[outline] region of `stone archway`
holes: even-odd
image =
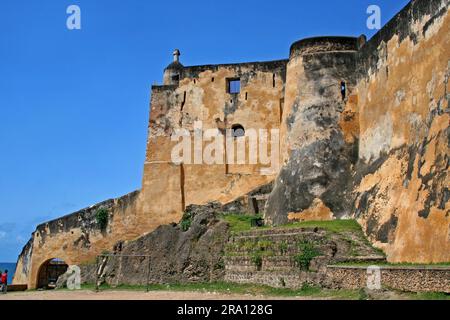
[[[40,266],[37,277],[37,289],[54,289],[59,276],[60,276],[66,272],[68,268],[68,264],[63,260],[57,258],[53,258],[46,261]]]

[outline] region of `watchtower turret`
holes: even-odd
[[[180,58],[181,52],[177,49],[175,49],[173,53],[173,62],[166,67],[164,71],[164,80],[163,78],[164,85],[178,85],[183,73],[184,67],[180,62]]]

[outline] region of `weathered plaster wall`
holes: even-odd
[[[389,260],[397,262],[435,262],[450,261],[449,155],[450,123],[449,104],[450,48],[448,0],[414,0],[367,43],[361,38],[318,38],[302,40],[292,46],[289,60],[238,64],[185,67],[178,63],[165,71],[165,85],[152,87],[150,122],[142,190],[119,199],[111,200],[43,225],[39,226],[19,257],[15,283],[28,283],[30,288],[35,287],[38,269],[47,259],[60,258],[73,265],[88,262],[104,250],[111,250],[118,241],[133,240],[163,225],[179,221],[186,206],[214,201],[228,203],[276,180],[265,209],[267,221],[277,224],[293,220],[324,220],[337,218],[356,217],[371,240],[386,251]],[[195,121],[202,121],[204,129],[216,129],[221,133],[238,123],[246,129],[281,129],[281,170],[258,164],[237,165],[172,163],[171,152],[177,142],[171,141],[171,133],[182,127],[193,135]],[[102,206],[108,207],[112,216],[107,230],[99,230],[95,222],[95,210]],[[241,78],[240,94],[227,93],[227,79]],[[346,81],[346,99],[341,100],[340,81]]]
[[[362,38],[352,40],[348,38],[316,38],[304,40],[293,44],[287,70],[285,97],[286,110],[283,117],[281,138],[284,163],[267,204],[266,215],[268,221],[277,224],[293,220],[320,220],[355,216],[363,226],[371,241],[386,251],[389,260],[395,262],[437,262],[450,261],[449,164],[449,100],[450,48],[448,0],[419,1],[414,0],[395,17],[366,44]],[[348,99],[342,102],[338,89],[343,79],[348,85]]]
[[[158,221],[153,221],[141,210],[139,201],[140,193],[136,191],[120,198],[106,201],[58,219],[39,225],[20,255],[13,283],[28,284],[28,288],[35,288],[39,269],[48,260],[58,258],[63,260],[70,265],[78,265],[95,260],[96,256],[106,250],[111,250],[117,242],[135,239],[158,226]],[[109,214],[107,227],[103,229],[97,224],[96,213],[99,208],[106,208]]]
[[[169,222],[176,222],[181,218],[182,208],[190,204],[205,204],[212,201],[229,202],[273,180],[277,171],[267,172],[267,166],[248,163],[249,155],[246,151],[247,164],[226,165],[223,157],[223,163],[209,164],[205,163],[195,164],[184,163],[181,165],[173,164],[171,158],[172,150],[179,141],[171,141],[171,135],[178,129],[187,129],[194,138],[194,122],[202,121],[202,129],[216,129],[223,139],[224,151],[226,138],[223,133],[225,129],[230,129],[235,124],[240,124],[247,130],[276,129],[280,127],[286,68],[286,60],[271,62],[261,62],[230,65],[198,66],[184,68],[178,86],[158,86],[153,88],[152,97],[152,106],[147,153],[142,189],[145,211],[166,217],[170,214],[174,220]],[[227,93],[227,79],[239,78],[241,82],[241,89],[239,94]],[[162,180],[171,179],[170,188]],[[211,143],[204,141],[203,150]],[[195,151],[192,142],[192,155]],[[194,154],[190,162],[194,163]],[[261,174],[266,169],[265,174]]]
[[[430,1],[414,1],[367,43],[360,52],[361,80],[357,83],[360,134],[359,161],[355,182],[356,191],[355,215],[363,226],[370,239],[386,251],[389,260],[396,262],[435,262],[450,261],[450,233],[449,174],[450,118],[448,102],[449,96],[450,56],[450,19],[448,13],[448,1],[434,0]]]
[[[286,111],[283,116],[281,136],[283,158],[285,163],[275,183],[274,189],[268,200],[266,215],[267,220],[274,224],[286,223],[290,219],[305,220],[312,219],[327,220],[351,215],[352,203],[349,194],[351,190],[351,171],[357,159],[357,143],[358,131],[355,127],[356,118],[353,111],[355,98],[352,94],[357,63],[358,38],[327,37],[308,39],[295,43],[291,48],[291,54],[287,69],[287,77],[285,93],[285,101]],[[341,80],[346,83],[347,91],[345,100],[342,99],[340,90]]]

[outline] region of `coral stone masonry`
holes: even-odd
[[[164,255],[148,251],[171,248],[160,244],[157,229],[165,225],[178,249],[189,248],[179,241],[188,240],[189,220],[182,220],[182,230],[170,229],[167,225],[180,223],[186,209],[193,205],[205,205],[212,202],[221,203],[219,211],[263,215],[266,226],[278,226],[298,221],[354,219],[362,226],[363,238],[350,238],[329,234],[324,230],[260,230],[258,234],[234,235],[215,247],[225,249],[224,277],[229,281],[263,283],[275,286],[296,286],[306,282],[330,287],[351,288],[361,287],[366,279],[365,268],[336,266],[343,260],[426,264],[450,262],[450,127],[450,35],[449,0],[413,0],[368,41],[365,36],[345,37],[316,37],[295,42],[286,57],[276,61],[194,66],[183,66],[182,51],[175,49],[163,74],[163,84],[152,86],[146,155],[141,189],[118,199],[112,199],[38,226],[18,258],[14,282],[36,288],[42,285],[52,261],[63,261],[68,265],[89,265],[104,252],[117,252],[123,247],[136,253],[141,250],[164,261]],[[448,292],[448,270],[381,267],[381,284],[403,290],[438,290]],[[217,150],[224,150],[225,157],[239,160],[240,154],[233,149],[235,145],[252,146],[252,133],[269,132],[268,136],[257,141],[265,142],[271,163],[250,160],[255,154],[248,147],[243,155],[245,161],[208,162],[206,155],[211,149],[211,141],[205,138],[208,132],[215,132]],[[180,140],[173,137],[179,133],[204,139],[183,145],[192,152],[192,159],[183,154],[182,161],[174,161],[173,157]],[[201,250],[211,248],[207,243],[200,243],[188,252],[180,252],[180,257],[194,257],[200,261],[209,261]],[[205,221],[194,221],[199,228],[202,239],[209,239],[202,224],[214,220],[214,234],[225,228],[209,215]],[[195,279],[195,272],[185,271],[181,262],[170,276],[174,279]],[[262,252],[248,251],[259,237],[258,246],[265,248]],[[196,264],[195,270],[207,270]]]

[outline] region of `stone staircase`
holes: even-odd
[[[369,244],[362,234],[358,232],[334,232],[319,228],[275,228],[273,229],[258,229],[233,235],[227,243],[225,255],[225,281],[240,283],[249,283],[269,285],[275,287],[299,288],[306,283],[312,285],[322,285],[326,284],[327,265],[343,262],[367,262],[380,263],[385,262],[385,257],[373,248]]]

